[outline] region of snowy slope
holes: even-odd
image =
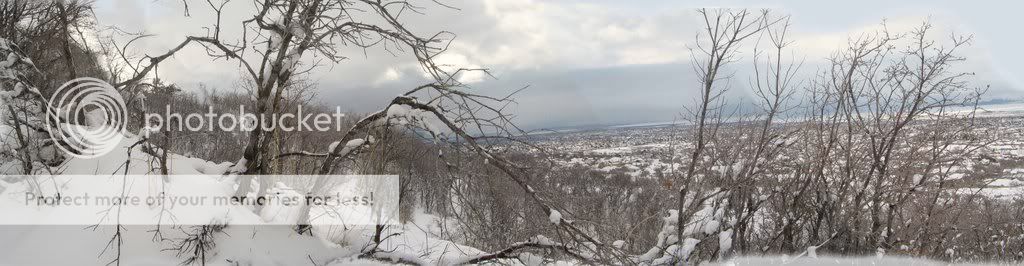
[[[84,225],[4,225],[0,229],[0,265],[104,265],[120,257],[120,265],[177,265],[196,253],[187,251],[181,254],[177,250],[184,239],[202,228],[198,226],[168,226],[142,225],[122,226],[120,253],[117,248],[116,225],[103,225],[95,227]],[[357,258],[372,237],[372,228],[334,226],[330,227],[314,227],[313,231],[316,236],[298,235],[290,226],[260,225],[262,219],[244,207],[225,207],[216,212],[206,213],[213,224],[227,224],[223,231],[212,234],[215,246],[207,254],[201,254],[209,265],[317,265],[383,263],[381,259],[371,260]],[[122,181],[126,181],[127,194],[142,195],[153,192],[161,177],[150,170],[155,162],[137,146],[128,160],[128,147],[139,139],[130,136],[113,152],[101,157],[92,159],[72,159],[60,166],[62,173],[99,175],[94,180],[68,179],[58,176],[42,180],[49,191],[58,187],[66,193],[121,189]],[[395,253],[377,255],[383,257],[392,257],[434,264],[452,261],[467,255],[480,254],[479,250],[436,239],[428,232],[429,225],[406,225],[399,228],[390,228],[388,234],[398,234],[385,240],[381,248]],[[219,175],[232,163],[215,163],[173,154],[169,163],[171,176],[167,183],[168,193],[181,189],[194,193],[225,196],[233,193],[234,178]],[[24,182],[12,183],[0,182],[5,188],[0,193],[0,208],[7,214],[17,212],[21,215],[41,215],[31,210],[17,209],[27,188]],[[128,179],[123,176],[126,161],[129,175],[139,175]],[[158,215],[161,211],[155,208],[151,215]]]

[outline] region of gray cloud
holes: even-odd
[[[698,6],[722,6],[714,3],[683,3],[675,1],[595,1],[467,0],[445,2],[461,9],[431,8],[426,16],[414,15],[406,17],[409,28],[424,35],[445,29],[458,34],[448,53],[438,60],[453,65],[490,68],[499,79],[474,82],[474,89],[497,96],[528,85],[530,89],[519,94],[518,121],[528,128],[671,121],[689,103],[696,90],[688,49],[700,24],[692,8]],[[909,27],[929,17],[940,29],[976,33],[976,45],[964,52],[971,58],[967,66],[978,73],[979,83],[994,85],[991,97],[1020,97],[1023,54],[1015,45],[1024,42],[1014,26],[999,21],[1021,6],[997,8],[966,3],[948,3],[879,1],[850,3],[803,1],[767,5],[740,1],[729,6],[768,7],[793,16],[797,47],[808,62],[804,69],[809,74],[832,51],[844,44],[847,37],[873,27],[887,17],[890,28]],[[338,65],[320,67],[307,77],[318,83],[320,100],[347,110],[365,112],[382,108],[388,99],[408,88],[426,81],[409,55],[392,56],[379,49],[366,50],[343,48],[350,59]],[[203,34],[212,17],[197,1],[192,7],[192,17],[184,18],[179,1],[123,0],[99,0],[97,12],[100,22],[158,34],[138,46],[138,53],[161,53],[182,40],[184,34]],[[240,76],[236,63],[209,60],[202,49],[189,48],[161,67],[161,77],[187,86],[202,83],[221,88],[230,88]],[[747,53],[735,68],[738,79],[728,97],[733,103],[749,98],[744,77],[751,63]],[[251,15],[252,4],[245,1],[233,1],[224,21],[239,21]],[[307,56],[306,64],[313,63],[313,57]]]

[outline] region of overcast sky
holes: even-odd
[[[936,37],[944,37],[950,32],[974,34],[975,42],[963,53],[970,59],[964,65],[977,74],[978,84],[991,84],[990,98],[1017,98],[1023,96],[1024,51],[1020,47],[1024,40],[1019,23],[1010,23],[1024,6],[1020,1],[993,1],[983,4],[967,1],[789,1],[767,4],[762,1],[627,1],[609,0],[587,1],[565,0],[542,1],[516,0],[440,0],[461,10],[443,9],[426,0],[419,5],[431,7],[425,15],[405,16],[410,28],[424,35],[445,29],[458,35],[448,52],[440,60],[444,64],[490,68],[498,80],[472,78],[474,90],[497,95],[526,86],[531,86],[518,96],[517,122],[529,128],[641,123],[673,120],[692,101],[697,85],[691,69],[688,47],[693,45],[700,22],[695,7],[740,7],[771,8],[773,13],[792,15],[792,31],[800,57],[806,61],[803,71],[811,74],[828,54],[845,44],[849,36],[870,30],[885,20],[890,29],[908,29],[929,18],[937,28]],[[320,101],[348,110],[363,112],[380,109],[391,97],[425,80],[409,54],[392,56],[377,49],[368,51],[348,49],[350,59],[338,65],[318,68],[309,78],[318,84]],[[155,35],[136,46],[134,51],[140,54],[160,54],[181,42],[185,35],[203,35],[213,21],[212,14],[204,9],[205,1],[193,1],[191,17],[184,17],[180,0],[98,0],[96,12],[101,24]],[[160,66],[160,78],[189,87],[202,85],[230,91],[241,76],[236,64],[223,61],[212,62],[201,49],[189,48]],[[232,0],[224,16],[225,23],[251,18],[253,9],[251,0]],[[729,95],[729,101],[740,102],[748,98],[746,82],[738,82]],[[737,73],[752,64],[748,50],[736,65]]]

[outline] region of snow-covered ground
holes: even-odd
[[[373,235],[373,226],[318,225],[313,227],[313,236],[297,234],[290,225],[263,225],[264,219],[245,207],[226,206],[209,213],[191,215],[208,215],[211,225],[227,225],[211,234],[214,245],[207,254],[195,253],[186,240],[204,228],[200,225],[170,225],[171,221],[161,225],[127,225],[118,227],[116,221],[107,221],[102,225],[39,225],[29,224],[0,226],[0,257],[5,265],[102,265],[119,259],[120,265],[177,265],[192,257],[201,257],[210,265],[328,265],[373,264],[394,260],[414,261],[426,264],[446,264],[483,251],[437,238],[437,218],[420,212],[409,223],[390,227],[382,234],[388,236],[382,243],[376,258],[360,258]],[[59,189],[68,193],[81,193],[121,188],[124,183],[128,195],[143,195],[151,192],[150,185],[160,183],[162,177],[150,170],[155,162],[140,150],[141,146],[135,147],[129,160],[128,149],[138,138],[128,137],[111,153],[95,159],[71,159],[60,167],[65,174],[96,175],[94,180],[69,180],[58,177],[42,180],[44,191]],[[169,162],[171,169],[167,186],[192,190],[188,192],[216,196],[229,196],[233,191],[234,177],[219,176],[232,163],[216,163],[172,154]],[[0,191],[0,206],[6,215],[46,215],[23,205],[25,182],[1,183],[5,188]],[[149,215],[160,215],[160,209],[153,209]]]
[[[802,257],[790,257],[776,256],[774,257],[741,257],[719,262],[715,262],[707,264],[716,266],[773,265],[812,266],[824,266],[828,265],[841,266],[856,266],[867,265],[890,266],[928,266],[951,265],[1000,265],[998,264],[954,263],[936,261],[917,258],[913,258],[894,256],[872,257],[835,257],[821,256],[816,258]]]
[[[635,178],[650,178],[669,171],[678,171],[681,165],[665,161],[668,155],[685,156],[685,151],[692,148],[692,144],[686,141],[686,127],[682,125],[667,125],[663,123],[615,126],[599,129],[593,129],[532,136],[535,143],[552,151],[556,162],[563,167],[586,167],[604,173],[622,173]],[[987,122],[979,130],[988,130],[988,134],[995,134],[996,141],[981,151],[987,158],[1005,161],[1015,161],[1024,160],[1024,103],[1004,103],[979,106],[977,113],[979,118]],[[996,198],[1010,198],[1024,195],[1024,166],[998,166],[1003,168],[1004,174],[996,178],[992,178],[987,187],[963,189],[962,193],[977,193]],[[952,179],[961,178],[968,169],[961,169],[952,173]]]

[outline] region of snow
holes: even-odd
[[[618,249],[622,249],[625,245],[625,241],[623,240],[617,240],[612,243],[612,246]]]
[[[543,245],[555,245],[556,243],[549,238],[545,236],[541,235],[538,235],[532,239],[531,238],[531,242]]]
[[[32,62],[26,57],[19,56],[17,51],[11,49],[12,44],[4,38],[0,38],[0,57],[6,52],[6,55],[0,63],[0,92],[0,103],[5,103],[15,96],[21,95],[26,89],[38,95],[38,89],[26,85],[22,80],[20,75],[25,74],[26,69],[36,69]],[[10,83],[13,87],[8,92],[4,86]]]
[[[216,245],[207,255],[207,265],[304,265],[313,262],[318,265],[377,264],[381,262],[358,257],[373,237],[374,226],[313,226],[313,236],[296,234],[291,225],[267,225],[274,223],[293,223],[298,215],[296,206],[269,204],[257,215],[243,206],[227,206],[212,212],[188,215],[204,215],[210,223],[226,224],[222,231],[213,234]],[[127,136],[111,153],[92,159],[70,159],[60,166],[64,174],[111,175],[85,179],[72,179],[66,176],[42,176],[42,180],[58,183],[62,193],[100,192],[113,189],[120,190],[124,180],[129,195],[147,195],[164,188],[169,193],[187,192],[193,194],[228,196],[233,194],[234,176],[222,176],[223,170],[245,164],[244,158],[234,164],[226,162],[216,163],[174,154],[169,154],[170,175],[165,183],[159,172],[154,172],[156,161],[136,146],[129,158],[127,150],[139,138]],[[0,226],[0,238],[11,241],[0,241],[0,256],[7,265],[76,265],[86,261],[104,265],[118,256],[115,249],[104,249],[118,227],[111,225],[100,225],[94,229],[81,226],[51,226],[37,225]],[[390,236],[381,244],[379,257],[423,263],[427,265],[448,264],[466,256],[481,255],[482,251],[440,239],[435,219],[427,219],[428,215],[420,213],[410,224],[389,226],[384,233]],[[167,223],[161,224],[159,237],[155,234],[156,225],[127,225],[122,229],[121,265],[165,265],[180,264],[183,259],[169,249],[199,227],[191,225],[174,225],[173,219],[166,219]],[[7,206],[22,204],[25,182],[7,183],[0,181],[5,187],[0,193],[0,208],[18,215],[41,215],[35,210]],[[300,193],[281,183],[276,183],[270,193],[295,195]],[[161,208],[153,208],[135,218],[141,219],[161,212]],[[124,177],[126,160],[128,177]]]
[[[700,243],[700,240],[692,238],[688,238],[683,241],[683,247],[678,250],[677,257],[685,261],[689,258],[690,254],[696,249],[696,245]]]
[[[396,264],[401,263],[410,263],[414,265],[425,265],[430,264],[419,257],[410,254],[398,252],[378,252],[374,253],[374,257],[384,259]]]
[[[351,149],[362,145],[366,143],[367,142],[363,139],[359,138],[351,140],[347,142],[346,141],[345,149]]]
[[[663,256],[653,260],[648,260],[643,256],[641,257],[641,261],[650,261],[650,265],[669,265],[678,257],[678,253],[679,245],[671,245],[664,250],[665,256]]]
[[[657,243],[646,252],[638,257],[638,261],[643,262],[648,262],[653,265],[659,265],[671,263],[679,259],[686,260],[691,252],[695,249],[700,240],[690,237],[686,237],[680,244],[677,237],[678,229],[678,216],[679,214],[677,210],[669,210],[667,215],[663,218],[663,226],[657,237]],[[714,207],[706,203],[704,208],[696,212],[688,225],[684,229],[683,236],[691,236],[696,232],[696,229],[702,229],[701,233],[706,233],[711,234],[718,230],[720,223],[717,219],[721,218],[722,211],[714,211]],[[721,247],[724,242],[729,242],[727,246],[731,246],[731,229],[719,234],[720,238],[727,238],[729,241],[720,240],[719,244]]]
[[[55,227],[25,226],[0,226],[0,238],[18,241],[5,241],[0,244],[0,256],[3,256],[5,265],[102,265],[113,260],[117,252],[113,250],[103,251],[114,230],[113,226],[103,226],[93,230],[84,229],[79,226]],[[229,226],[221,233],[215,235],[216,252],[208,255],[208,265],[231,265],[231,261],[235,261],[243,265],[251,263],[258,265],[303,265],[309,263],[310,258],[317,261],[327,261],[354,255],[356,250],[344,248],[329,248],[313,237],[295,234],[287,227]],[[124,231],[124,244],[121,251],[121,265],[175,265],[181,261],[174,252],[161,250],[173,246],[172,241],[185,236],[180,230],[169,227],[162,228],[161,232],[167,241],[153,242],[153,227],[128,226]]]
[[[533,253],[524,252],[519,255],[518,258],[525,266],[539,266],[544,264],[544,260],[542,257],[532,254]]]
[[[720,232],[719,235],[719,246],[720,254],[725,254],[731,249],[732,245],[732,229],[728,229],[728,230]]]
[[[951,263],[924,259],[890,256],[880,258],[873,256],[867,257],[838,257],[824,256],[813,258],[808,257],[794,258],[788,258],[784,256],[778,256],[758,257],[747,256],[731,258],[727,261],[704,263],[700,265],[722,266],[731,265],[775,265],[798,266],[815,266],[822,265],[845,266],[875,265],[882,266],[923,266],[956,265]]]
[[[387,238],[381,245],[380,249],[400,254],[406,254],[407,258],[416,257],[423,261],[427,261],[422,265],[453,265],[467,257],[482,255],[486,253],[476,248],[460,245],[442,238],[442,224],[456,224],[456,221],[443,220],[435,216],[416,210],[413,220],[403,225],[388,227],[383,234],[388,235],[395,233],[400,234]],[[364,241],[369,240],[372,235],[372,229],[362,236]],[[328,230],[328,228],[315,229],[313,230]],[[410,254],[417,254],[415,257]]]
[[[426,130],[435,136],[443,135],[444,133],[441,129],[435,122],[438,118],[432,113],[417,109],[401,104],[392,104],[387,108],[385,121],[389,123],[394,123],[400,125],[407,125],[417,127],[421,129]]]
[[[553,224],[558,225],[561,223],[562,217],[561,213],[559,211],[552,209],[550,211],[549,217],[548,217],[550,222]]]
[[[598,149],[591,150],[586,152],[586,154],[597,155],[607,155],[628,154],[633,153],[644,150],[648,150],[662,148],[668,148],[670,144],[664,143],[655,143],[653,144],[637,145],[608,148]]]
[[[720,224],[717,220],[711,220],[704,224],[703,229],[703,233],[707,235],[709,235],[713,234],[717,231],[718,231]]]
[[[107,124],[108,118],[106,111],[102,109],[99,108],[92,110],[85,113],[85,119],[87,125],[96,127],[97,126],[101,126]]]
[[[985,187],[975,188],[962,188],[957,190],[958,193],[969,195],[977,193],[996,199],[1004,199],[1011,200],[1024,194],[1024,179],[1010,178],[998,178],[987,181]]]
[[[282,65],[286,71],[293,71],[301,59],[301,54],[300,54],[296,51],[298,50],[293,48],[285,57],[282,61]]]
[[[153,133],[155,133],[160,132],[158,128],[147,126],[141,127],[137,135],[141,137],[142,138],[150,138]]]
[[[347,155],[354,150],[368,142],[362,138],[357,138],[346,142],[345,146],[339,151],[337,148],[341,141],[336,141],[331,143],[328,147],[328,151],[342,156]]]
[[[287,204],[281,201],[270,200],[268,204],[264,205],[260,213],[260,217],[265,221],[269,223],[282,224],[296,224],[300,218],[302,209],[306,204]],[[280,182],[276,182],[274,187],[269,190],[268,194],[272,196],[293,197],[303,197],[302,193],[300,193]]]
[[[247,159],[243,157],[244,158],[241,158],[234,164],[228,169],[228,172],[233,173],[242,173],[246,171],[247,171]]]
[[[222,162],[218,164],[214,164],[204,161],[200,159],[194,159],[191,165],[196,171],[202,174],[209,175],[221,175],[230,171],[235,164],[228,162]]]
[[[208,213],[210,220],[230,223],[222,232],[215,234],[216,249],[209,256],[209,264],[253,263],[261,265],[296,265],[308,263],[310,259],[318,261],[329,261],[357,254],[357,250],[328,246],[315,237],[296,235],[290,226],[256,226],[244,224],[262,224],[261,219],[250,211],[240,207],[225,207],[220,212]],[[88,261],[103,264],[113,260],[118,254],[112,250],[104,250],[116,227],[112,225],[100,225],[95,230],[76,226],[21,225],[0,227],[0,239],[18,239],[0,242],[0,255],[6,263],[17,265],[73,265]],[[130,159],[127,155],[127,147],[138,139],[126,138],[114,152],[93,159],[71,159],[60,166],[64,174],[99,174],[124,173],[124,162],[129,161],[127,171],[129,179],[116,175],[106,178],[99,177],[87,180],[73,179],[63,176],[52,176],[47,178],[60,179],[62,193],[99,192],[105,189],[120,189],[122,181],[127,182],[128,194],[141,195],[151,192],[145,187],[153,182],[162,183],[158,173],[151,171],[154,162],[136,146]],[[164,240],[154,239],[155,225],[131,225],[124,227],[120,264],[129,265],[178,264],[182,259],[165,250],[174,247],[174,242],[183,238],[191,226],[176,226],[164,223],[160,232]],[[177,188],[186,189],[196,194],[219,195],[231,195],[233,179],[223,178],[219,175],[204,175],[203,170],[223,168],[224,164],[217,164],[173,154],[169,157],[171,178],[163,185],[171,193]],[[19,199],[24,187],[13,186],[0,193],[0,204],[9,203],[12,195]],[[22,215],[34,214],[32,210],[22,209]],[[5,210],[19,210],[3,206]],[[158,207],[153,213],[161,212]]]
[[[2,61],[0,61],[0,69],[7,69],[13,66],[17,63],[19,57],[18,57],[16,53],[11,52],[7,54],[6,60]]]
[[[24,91],[25,85],[22,83],[18,83],[14,85],[14,89],[11,91],[0,91],[0,98],[1,96],[4,101],[8,100],[13,97],[20,95]]]

